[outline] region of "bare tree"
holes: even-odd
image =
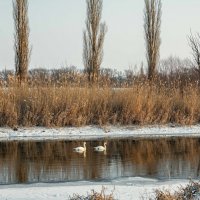
[[[192,50],[192,56],[193,54],[195,68],[197,71],[199,75],[200,78],[200,35],[198,32],[195,36],[191,33],[189,37],[188,35],[188,38],[189,44]]]
[[[16,75],[18,80],[20,84],[23,82],[25,82],[27,78],[28,68],[30,58],[29,41],[29,29],[28,10],[28,4],[27,0],[14,0],[13,3],[13,14],[15,29],[15,33],[14,37],[15,41],[14,40],[15,58],[15,65]]]
[[[107,28],[105,23],[100,23],[102,11],[102,6],[103,0],[86,0],[87,6],[87,14],[86,25],[86,29],[83,33],[83,60],[85,68],[86,71],[88,75],[88,79],[90,83],[97,83],[98,81],[100,71],[100,67],[102,62],[103,56],[103,45],[106,32]]]
[[[155,77],[157,64],[158,64],[160,47],[161,41],[160,37],[161,17],[161,9],[162,5],[161,0],[144,0],[145,4],[144,15],[144,28],[146,44],[146,54],[148,66],[148,79],[151,80]]]
[[[161,74],[171,75],[176,74],[180,74],[187,70],[187,69],[191,69],[192,67],[192,62],[191,60],[187,58],[183,59],[178,58],[180,57],[173,56],[169,56],[169,57],[160,61],[158,67],[158,72]]]

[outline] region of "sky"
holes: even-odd
[[[86,8],[86,0],[29,0],[29,10],[30,42],[32,48],[30,68],[59,68],[73,65],[83,69],[82,55],[83,47],[83,42],[82,35],[85,28]],[[145,54],[145,46],[143,24],[144,0],[104,0],[103,5],[102,22],[106,22],[108,29],[105,40],[104,49],[104,57],[102,67],[122,70],[132,68],[136,65],[140,66],[142,62],[146,63]],[[161,36],[162,42],[160,52],[160,58],[164,59],[170,56],[177,56],[183,59],[187,57],[191,58],[191,51],[188,45],[187,36],[191,32],[200,32],[200,0],[162,0],[162,17]],[[0,0],[0,70],[5,69],[14,69],[14,50],[13,46],[14,36],[14,31],[12,7],[12,0]]]

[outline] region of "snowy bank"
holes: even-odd
[[[76,127],[54,128],[35,127],[29,128],[19,128],[16,132],[12,129],[8,128],[0,128],[0,141],[15,140],[62,140],[60,139],[69,140],[85,140],[100,139],[107,138],[105,139],[114,138],[146,138],[169,137],[200,137],[200,125],[188,126],[173,126],[167,125],[169,126],[147,126],[143,127],[139,126],[128,126],[124,127],[120,126],[119,127],[115,126],[109,126],[101,128],[96,126]]]
[[[79,182],[65,183],[51,184],[47,184],[39,183],[41,184],[24,185],[20,185],[0,186],[0,199],[3,200],[9,199],[7,200],[47,200],[45,199],[52,200],[66,200],[74,194],[87,195],[90,191],[94,189],[95,191],[100,192],[103,185],[106,189],[106,193],[110,194],[113,192],[114,197],[119,200],[136,200],[141,199],[141,197],[147,198],[153,195],[155,189],[167,189],[173,191],[177,189],[181,186],[186,186],[189,182],[188,180],[173,180],[165,182],[160,181],[152,179],[136,178],[128,178],[124,179],[120,179],[114,180],[110,182]]]

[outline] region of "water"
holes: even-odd
[[[88,141],[86,154],[80,154],[73,152],[73,148],[82,145],[83,142],[67,141],[46,141],[36,142],[32,141],[26,142],[19,142],[15,141],[9,142],[0,142],[0,184],[36,183],[41,182],[62,182],[86,180],[98,181],[102,180],[106,181],[112,179],[126,177],[141,177],[163,179],[165,180],[177,178],[181,179],[190,178],[194,178],[195,179],[200,177],[200,139],[184,138],[173,138],[169,139],[143,139],[137,140],[133,139],[125,140],[107,140],[107,152],[93,152],[93,146],[102,145],[104,141]]]

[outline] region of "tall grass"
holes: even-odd
[[[95,88],[84,86],[86,87],[54,86],[31,86],[29,85],[21,87],[14,86],[2,87],[0,89],[0,126],[49,126],[79,126],[95,124],[95,125],[118,124],[122,125],[139,124],[158,124],[175,123],[191,125],[200,122],[200,91],[198,86],[190,83],[183,88],[175,86],[170,86],[163,84],[148,84],[148,82],[136,82],[132,87],[115,89],[107,87]]]

